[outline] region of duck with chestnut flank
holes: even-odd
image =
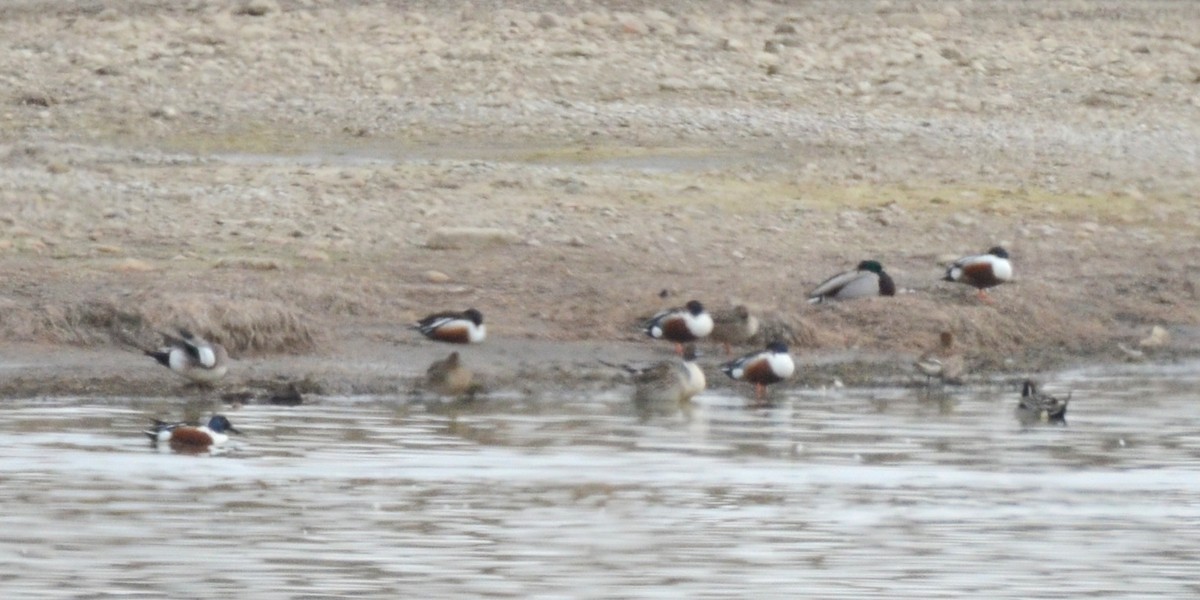
[[[990,302],[985,290],[1002,284],[1011,280],[1013,272],[1008,252],[1003,247],[995,246],[984,254],[963,257],[953,262],[946,270],[943,280],[961,283],[974,287],[978,290],[977,295],[981,301]]]
[[[766,386],[789,379],[795,373],[795,364],[784,342],[774,341],[767,345],[765,350],[751,353],[721,365],[721,369],[726,375],[735,380],[749,382],[755,384],[756,398],[761,401],[765,398]]]
[[[700,302],[692,299],[684,306],[661,311],[650,318],[645,324],[643,328],[646,334],[653,338],[667,340],[676,343],[676,354],[683,355],[683,344],[693,342],[708,335],[713,331],[714,325],[713,319]]]
[[[483,322],[483,314],[473,307],[461,312],[441,312],[430,315],[410,325],[411,328],[416,330],[429,339],[448,343],[469,344],[482,342],[486,336],[486,328]]]

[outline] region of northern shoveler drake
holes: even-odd
[[[165,444],[173,450],[180,452],[205,452],[222,445],[228,441],[228,433],[241,434],[239,430],[235,428],[224,415],[213,415],[206,425],[198,426],[181,423],[171,423],[155,420],[152,429],[144,432],[156,446]]]
[[[847,300],[879,296],[895,296],[896,288],[893,280],[884,270],[880,262],[873,260],[864,260],[859,263],[855,269],[836,274],[821,283],[808,294],[809,303],[820,303],[835,300]]]
[[[417,330],[426,337],[433,340],[451,343],[465,344],[482,342],[486,336],[486,328],[483,322],[483,314],[473,307],[461,312],[441,312],[430,315],[409,326]]]
[[[1002,247],[997,246],[992,248],[985,254],[963,257],[953,262],[947,269],[942,280],[962,283],[975,287],[978,291],[977,295],[981,301],[991,302],[985,291],[989,287],[994,287],[1011,280],[1013,272],[1008,252]]]
[[[768,344],[765,350],[751,353],[721,365],[721,370],[732,379],[753,383],[756,387],[756,398],[761,401],[765,397],[766,386],[788,379],[794,374],[795,368],[794,362],[788,351],[787,345],[782,342],[776,341]]]
[[[699,301],[691,300],[684,306],[661,311],[653,316],[645,323],[644,330],[648,336],[658,339],[664,339],[675,342],[677,354],[683,355],[683,344],[695,341],[708,335],[712,332],[714,325],[712,317]]]
[[[425,381],[427,388],[438,394],[449,396],[459,396],[472,390],[473,373],[463,365],[459,353],[455,351],[450,353],[445,359],[435,361],[427,368]]]
[[[1022,394],[1015,412],[1018,419],[1023,426],[1028,426],[1040,423],[1059,425],[1066,425],[1065,415],[1070,398],[1070,394],[1065,398],[1058,398],[1038,391],[1036,383],[1031,380],[1025,380],[1022,387]]]
[[[708,339],[723,345],[726,355],[732,354],[732,345],[745,343],[757,333],[760,325],[759,320],[743,305],[737,305],[727,309],[715,311],[711,314],[714,325]]]
[[[157,350],[143,350],[144,354],[153,358],[162,365],[197,384],[206,385],[219,380],[227,373],[228,357],[226,350],[221,344],[209,342],[195,335],[187,329],[179,328],[177,336],[161,332],[165,346]]]
[[[942,331],[939,336],[939,340],[937,344],[922,354],[914,363],[916,370],[927,377],[927,387],[935,377],[943,382],[960,383],[965,370],[963,356],[954,348],[954,337],[951,331]]]

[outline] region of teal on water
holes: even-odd
[[[889,598],[1194,597],[1200,555],[1200,413],[1195,410],[1200,363],[1165,368],[1093,369],[1040,377],[1042,391],[1072,397],[1068,426],[1024,427],[1015,417],[1020,381],[931,391],[915,379],[913,387],[828,390],[778,387],[772,407],[747,409],[744,395],[708,389],[684,412],[640,420],[630,403],[628,386],[588,394],[567,389],[557,398],[500,393],[472,402],[415,403],[405,398],[324,398],[302,407],[246,406],[233,417],[242,433],[220,457],[155,453],[141,432],[163,400],[40,399],[6,401],[0,425],[0,589],[11,598],[89,597],[102,591],[115,597],[620,597]]]

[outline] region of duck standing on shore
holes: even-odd
[[[775,341],[767,345],[765,350],[751,353],[721,365],[721,370],[732,379],[755,384],[756,398],[760,402],[765,398],[766,386],[789,379],[794,374],[795,365],[785,342]]]
[[[997,246],[990,249],[986,254],[967,256],[956,260],[946,270],[943,280],[969,285],[977,289],[977,297],[982,301],[991,302],[985,290],[1002,284],[1011,280],[1013,272],[1008,252],[1002,247]]]
[[[223,378],[227,371],[228,363],[228,354],[221,344],[210,342],[193,334],[189,329],[178,328],[178,336],[160,332],[166,345],[156,350],[142,350],[144,354],[153,358],[160,364],[181,376],[199,385],[209,385]]]
[[[727,309],[715,311],[711,314],[714,325],[709,337],[711,341],[722,344],[726,355],[731,355],[733,344],[743,344],[755,335],[759,328],[759,320],[749,310],[745,305],[737,305]]]
[[[676,343],[676,353],[682,356],[684,351],[683,344],[690,343],[707,336],[713,331],[714,325],[713,319],[700,302],[692,299],[685,306],[668,309],[653,315],[645,324],[643,328],[646,334],[653,338],[667,340]]]
[[[935,377],[944,383],[956,384],[961,382],[965,369],[964,360],[961,354],[955,349],[953,332],[944,331],[940,333],[938,343],[920,356],[914,363],[916,370],[927,377],[927,388]]]

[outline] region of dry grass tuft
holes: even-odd
[[[148,298],[141,304],[147,322],[161,328],[184,326],[194,329],[197,333],[222,344],[232,353],[300,353],[312,350],[316,344],[316,332],[309,317],[291,305],[254,299],[236,299],[215,295],[194,294],[180,295],[166,294]]]
[[[206,338],[223,344],[234,354],[257,353],[303,353],[315,348],[317,334],[311,319],[294,307],[255,299],[234,299],[220,296],[187,294],[183,295],[159,295],[102,300],[98,299],[67,303],[41,302],[26,304],[0,297],[0,336],[8,340],[43,341],[83,345],[122,344],[144,348],[153,347],[160,342],[157,332],[186,326]]]

